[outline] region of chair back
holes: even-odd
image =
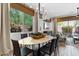
[[[57,39],[55,41],[55,47],[59,46],[58,45],[59,35],[58,34],[56,35]]]
[[[27,37],[27,33],[23,34],[21,34],[21,39],[23,39],[23,38]]]
[[[12,40],[13,48],[13,55],[17,56],[21,56],[21,53],[18,41]]]
[[[50,48],[50,52],[51,54],[54,49],[55,45],[55,40],[54,38],[51,42]]]
[[[29,37],[30,36],[34,35],[34,33],[29,33]]]
[[[48,31],[43,31],[44,34],[48,34]]]
[[[51,35],[51,37],[53,33],[52,32],[52,31],[48,31],[48,35]]]

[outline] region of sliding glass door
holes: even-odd
[[[75,29],[79,27],[79,20],[71,20],[73,21],[68,21],[58,22],[57,25],[57,31],[63,33],[73,33],[77,30]]]

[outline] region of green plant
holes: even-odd
[[[68,26],[64,26],[66,27],[62,27],[62,32],[65,33],[72,33],[72,27]]]
[[[33,21],[32,23],[33,19],[32,21],[32,16],[25,13],[16,9],[12,8],[11,7],[10,14],[10,23],[11,25],[10,25],[12,29],[12,24],[14,24],[14,26],[17,32],[19,30],[17,29],[16,28],[17,25],[19,28],[19,25],[23,25],[24,26],[25,25],[30,28],[27,29],[30,31],[32,31],[32,25]],[[15,25],[16,25],[16,26],[15,27]]]

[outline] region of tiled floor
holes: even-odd
[[[60,46],[59,49],[59,56],[79,56],[79,44],[74,44],[73,39],[74,38],[68,38],[67,37],[65,46]],[[64,45],[64,44],[63,43],[63,45]]]

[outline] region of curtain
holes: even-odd
[[[4,55],[9,54],[9,52],[13,50],[12,45],[10,38],[10,27],[9,29],[10,25],[9,20],[10,22],[9,18],[10,20],[9,13],[10,15],[9,10],[9,4],[5,3],[1,3],[0,5],[1,9],[0,7],[1,10],[0,11],[1,15],[0,16],[1,17],[0,20],[0,26],[1,24],[0,29],[1,32],[0,33],[1,34],[0,37],[0,55]]]

